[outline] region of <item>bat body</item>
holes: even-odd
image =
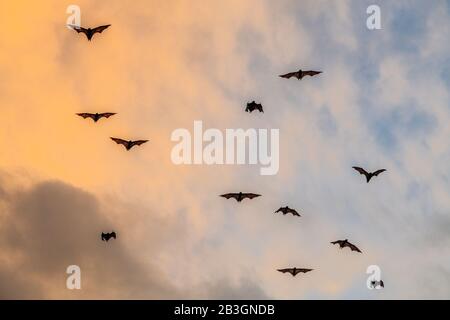
[[[136,141],[130,140],[125,140],[117,138],[111,137],[110,137],[113,141],[124,146],[128,152],[132,147],[136,146],[140,146],[140,145],[145,143],[149,141],[147,140],[134,140]]]
[[[117,113],[81,113],[77,113],[77,115],[84,118],[84,119],[89,118],[90,118],[95,122],[102,118],[108,118],[116,114]]]
[[[278,269],[276,270],[282,273],[289,273],[294,277],[299,273],[306,273],[311,271],[314,269],[297,268],[296,267],[292,268]]]
[[[248,102],[245,111],[246,112],[250,112],[250,113],[254,111],[255,110],[259,110],[257,111],[262,112],[264,113],[262,105],[257,103],[254,101],[253,101],[249,103]]]
[[[360,173],[360,174],[365,176],[366,178],[367,183],[369,183],[372,178],[372,177],[377,176],[383,172],[387,171],[385,170],[387,169],[380,169],[376,171],[372,172],[368,172],[364,169],[363,168],[354,166],[355,167],[351,167]]]
[[[111,25],[109,23],[108,25],[104,25],[93,28],[84,28],[79,26],[71,25],[69,26],[71,27],[78,33],[84,33],[90,42],[95,33],[101,33]]]
[[[116,238],[116,234],[113,230],[111,233],[104,233],[102,232],[101,236],[101,240],[104,241],[108,242],[111,238],[117,239]]]
[[[240,192],[238,193],[231,193],[220,195],[220,196],[225,198],[228,199],[233,198],[238,202],[240,202],[246,198],[252,199],[258,197],[262,195],[251,193],[244,193]]]
[[[321,71],[314,71],[312,70],[304,71],[300,69],[299,71],[289,73],[281,75],[279,76],[283,78],[289,79],[292,77],[294,77],[298,79],[299,80],[303,79],[303,77],[307,76],[311,76],[311,77],[319,74],[323,72]]]
[[[344,239],[346,240],[338,240],[330,243],[333,244],[338,244],[341,249],[346,248],[344,247],[348,247],[352,250],[350,251],[356,251],[360,253],[362,253],[359,248],[358,248],[353,244],[348,241],[348,239]]]
[[[373,288],[377,288],[379,286],[383,288],[384,288],[384,284],[383,280],[378,280],[380,281],[371,281],[371,284]]]
[[[280,212],[284,215],[288,214],[289,213],[290,213],[294,216],[296,216],[300,217],[300,215],[296,210],[292,209],[287,206],[285,207],[281,207],[276,211],[274,212],[276,213]]]

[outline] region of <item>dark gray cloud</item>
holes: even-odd
[[[160,298],[177,297],[177,292],[159,269],[139,262],[126,248],[121,241],[120,230],[118,240],[107,243],[100,241],[100,232],[114,229],[114,223],[108,219],[100,207],[99,202],[93,195],[59,181],[52,181],[35,184],[32,188],[0,193],[0,202],[5,211],[1,212],[0,243],[2,248],[1,259],[5,261],[0,270],[0,298],[30,298],[34,299],[60,297],[91,298]],[[73,264],[80,266],[82,275],[82,290],[77,292],[66,289],[66,268]],[[0,190],[5,190],[4,183]]]
[[[144,235],[134,233],[140,228],[137,224],[133,227],[135,216],[143,216],[142,208],[131,204],[121,204],[110,199],[106,205],[91,194],[73,186],[57,181],[49,181],[32,184],[28,187],[20,187],[14,177],[1,174],[0,179],[0,245],[2,249],[0,253],[0,299],[162,299],[201,298],[266,299],[267,297],[256,281],[244,279],[236,285],[231,285],[229,281],[221,279],[202,284],[195,288],[177,288],[162,268],[156,266],[159,251],[167,249],[175,253],[179,250],[178,244],[183,242],[182,222],[152,218],[151,225]],[[81,268],[82,290],[67,290],[66,285],[66,270],[69,265],[77,265]],[[100,232],[114,230],[118,233],[118,239],[107,243],[100,241]],[[141,250],[142,246],[130,249],[130,242],[139,240],[152,241],[144,247],[150,248],[151,252]],[[117,210],[127,214],[126,218],[119,221],[113,221],[112,217],[117,217]],[[155,265],[143,262],[148,256],[155,257]],[[183,261],[178,261],[179,266],[183,267]]]

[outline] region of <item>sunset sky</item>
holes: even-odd
[[[171,1],[142,0],[126,1],[1,0],[0,5],[0,273],[0,299],[357,299],[450,299],[450,144],[450,1],[283,0]],[[280,167],[277,175],[262,177],[256,165],[173,165],[171,133],[180,127],[193,131],[194,120],[201,120],[205,128],[280,129]],[[66,27],[68,5],[81,7],[81,26],[112,25],[90,41]],[[366,268],[378,264],[386,287],[382,290],[368,290]],[[381,30],[366,29],[366,8],[373,3],[381,7]],[[81,266],[81,290],[66,289],[66,269],[70,265]],[[300,69],[323,70],[323,74],[300,81],[281,79],[278,75]],[[234,190],[260,193],[262,197],[237,203],[217,196]],[[385,167],[388,171],[368,183],[351,167],[356,165],[372,170]],[[150,140],[128,152],[108,137]],[[115,116],[95,122],[75,116],[77,112],[118,112]],[[347,238],[359,246],[363,254],[338,249],[329,242]],[[291,277],[275,270],[292,266],[311,268],[315,271]],[[275,209],[287,205],[300,211],[302,218],[274,214]],[[244,113],[246,103],[253,100],[263,103],[264,113]],[[115,230],[119,237],[107,243],[100,241],[100,233]]]

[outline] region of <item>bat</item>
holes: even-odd
[[[362,253],[359,248],[358,248],[353,244],[348,241],[348,239],[344,239],[346,240],[339,240],[331,242],[332,245],[338,244],[341,249],[346,248],[344,247],[348,247],[352,250],[350,251],[356,251],[360,253]]]
[[[129,141],[117,138],[111,137],[110,137],[113,141],[124,146],[128,152],[132,147],[136,146],[139,146],[149,141],[147,140],[138,140],[134,141],[130,140]]]
[[[254,110],[258,110],[260,112],[264,113],[263,108],[261,104],[258,104],[254,101],[253,101],[249,103],[248,102],[245,111],[246,112],[250,112],[250,113],[254,111]]]
[[[112,25],[108,24],[108,25],[104,25],[93,28],[85,28],[78,26],[72,25],[68,25],[72,28],[79,33],[84,33],[90,42],[95,33],[101,33],[110,26]]]
[[[104,117],[104,118],[108,118],[116,114],[117,113],[94,113],[96,114],[90,113],[78,113],[75,115],[77,115],[84,118],[84,119],[89,118],[93,119],[94,122],[96,122],[100,119]]]
[[[287,215],[286,214],[290,213],[294,216],[298,216],[299,217],[301,216],[296,210],[292,209],[287,206],[285,207],[281,207],[276,211],[275,212],[275,213],[282,212],[283,215]]]
[[[251,193],[244,193],[240,192],[238,193],[231,193],[220,195],[220,196],[225,198],[228,199],[233,198],[238,202],[240,202],[246,198],[252,199],[258,197],[262,195]]]
[[[289,273],[294,277],[299,273],[306,273],[311,271],[314,269],[297,268],[296,267],[292,268],[278,269],[276,270],[282,273]]]
[[[383,172],[387,171],[385,170],[387,169],[381,169],[371,173],[366,171],[366,170],[360,167],[353,166],[355,167],[351,167],[360,173],[360,174],[365,176],[368,184],[372,177],[377,176]]]
[[[383,288],[384,288],[384,284],[383,280],[378,280],[380,281],[371,281],[371,284],[373,288],[377,288],[379,286]]]
[[[108,242],[111,238],[117,239],[116,238],[116,234],[113,230],[111,233],[104,233],[102,232],[101,236],[101,240],[104,241]]]
[[[319,74],[323,72],[321,71],[315,71],[311,70],[307,71],[304,71],[300,69],[299,71],[287,73],[288,74],[279,75],[279,77],[289,79],[292,77],[294,77],[300,80],[304,77],[307,76],[311,76],[311,77]]]

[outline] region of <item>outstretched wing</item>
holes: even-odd
[[[294,216],[299,216],[300,218],[300,214],[294,209],[289,208],[288,211],[290,213]]]
[[[100,26],[97,27],[92,29],[93,34],[97,32],[100,33],[101,33],[110,26],[111,26],[109,23],[108,25],[104,25]]]
[[[275,213],[281,212],[284,213],[284,209],[285,208],[281,207],[279,209],[274,212]]]
[[[306,273],[311,271],[314,269],[299,268],[300,269],[295,269],[295,275],[299,273]]]
[[[314,76],[319,74],[323,72],[321,71],[316,71],[311,70],[307,71],[303,71],[303,76]]]
[[[343,242],[345,241],[342,240],[336,240],[338,241],[329,242],[334,245],[336,244],[340,244],[339,245]]]
[[[251,193],[243,193],[242,196],[243,199],[247,198],[252,199],[260,196],[262,195]]]
[[[122,139],[111,137],[110,137],[112,140],[118,144],[121,144],[125,146],[125,148],[128,144],[128,141]]]
[[[87,34],[87,29],[84,28],[80,26],[72,25],[67,25],[70,27],[78,33],[82,32],[83,33]]]
[[[373,173],[374,176],[377,176],[383,172],[387,171],[385,170],[387,169],[382,169],[378,170],[374,172]]]
[[[222,197],[227,198],[225,199],[235,198],[237,201],[239,194],[235,193],[226,193],[228,194],[219,195]]]
[[[108,118],[116,114],[117,113],[101,113],[100,115],[99,113],[99,118],[105,117],[103,118]]]
[[[84,119],[89,118],[93,118],[91,119],[95,120],[95,115],[90,113],[79,113],[75,114],[77,115],[84,118]]]
[[[358,247],[357,247],[353,244],[348,242],[346,245],[348,247],[352,250],[350,251],[356,251],[360,253],[362,253]]]
[[[280,75],[279,76],[279,77],[286,78],[286,79],[290,79],[292,77],[296,77],[298,76],[298,72],[291,72],[286,74]]]
[[[360,167],[353,166],[352,168],[359,172],[359,173],[363,175],[368,176],[369,174],[366,170]]]
[[[282,269],[278,269],[276,270],[282,273],[292,273],[290,274],[294,275],[293,270],[292,268],[286,268]]]
[[[149,141],[147,140],[135,140],[137,141],[132,141],[131,144],[131,146],[135,146],[135,145],[139,146]]]

